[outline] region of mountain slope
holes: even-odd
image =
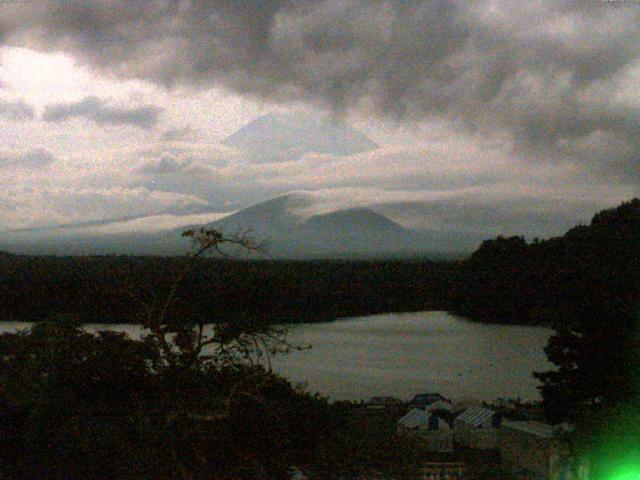
[[[219,230],[229,235],[245,232],[259,240],[267,240],[269,244],[269,255],[277,257],[326,257],[348,255],[357,256],[383,254],[397,254],[419,249],[416,233],[367,208],[349,208],[320,213],[316,213],[322,206],[321,200],[312,194],[302,193],[292,193],[253,206],[210,224],[206,227]]]
[[[400,225],[377,213],[367,208],[352,208],[312,216],[299,226],[294,233],[294,237],[309,253],[322,252],[341,254],[353,253],[361,255],[366,254],[377,254],[389,252],[398,253],[411,247],[414,239],[412,233]]]
[[[212,223],[209,226],[229,234],[233,234],[241,232],[247,232],[258,237],[265,238],[281,237],[286,236],[294,230],[300,222],[304,221],[306,217],[305,210],[311,208],[317,203],[317,199],[311,194],[305,193],[291,193],[249,207]]]
[[[331,119],[302,114],[278,114],[270,113],[254,120],[223,140],[223,143],[243,151],[252,162],[261,163],[284,161],[296,159],[307,153],[316,153],[342,156],[372,150],[378,148],[376,144],[356,129],[337,119]]]

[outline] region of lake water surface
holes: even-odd
[[[306,382],[310,390],[335,399],[365,399],[375,395],[390,395],[409,400],[415,393],[436,391],[454,399],[469,398],[491,400],[500,397],[520,397],[524,399],[539,399],[536,383],[531,371],[551,369],[551,365],[546,359],[543,349],[552,331],[548,328],[481,324],[468,321],[444,312],[431,311],[415,313],[395,313],[345,319],[327,323],[291,325],[289,329],[289,341],[299,345],[312,345],[311,349],[293,353],[273,359],[274,369],[295,382]],[[91,331],[110,329],[127,332],[133,336],[140,335],[140,327],[135,325],[91,325],[86,328]],[[27,323],[0,322],[0,331],[14,331],[20,328],[29,328]]]

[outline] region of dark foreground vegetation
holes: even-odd
[[[267,331],[229,335],[222,339],[225,347],[207,360],[192,357],[184,339],[171,345],[178,350],[170,362],[153,334],[144,341],[133,341],[120,334],[105,332],[95,336],[83,332],[72,320],[64,318],[38,324],[30,334],[0,335],[0,479],[225,479],[288,478],[291,467],[296,466],[315,478],[356,478],[368,472],[398,472],[411,479],[418,469],[420,451],[410,441],[368,430],[345,406],[329,404],[325,399],[303,392],[268,370],[246,361],[249,351],[239,345],[250,337],[263,340]]]
[[[640,199],[635,199],[616,208],[602,211],[594,216],[589,226],[576,226],[561,237],[528,243],[521,237],[500,238],[485,241],[468,260],[460,264],[452,290],[454,294],[449,307],[453,312],[476,320],[506,323],[555,325],[573,318],[583,318],[582,311],[623,306],[628,310],[634,308],[638,295],[638,277],[640,273]]]
[[[0,334],[0,479],[287,479],[295,467],[316,478],[358,478],[375,473],[413,478],[418,473],[420,450],[410,441],[370,430],[343,406],[329,404],[325,399],[307,393],[270,371],[270,356],[300,347],[288,344],[284,329],[261,322],[230,322],[217,317],[214,331],[206,334],[202,324],[170,315],[179,297],[179,288],[189,279],[190,264],[177,274],[167,294],[150,302],[141,299],[141,321],[146,333],[139,341],[114,332],[85,333],[79,320],[67,315],[38,323],[28,332]],[[191,260],[223,243],[234,243],[215,231],[191,232],[199,248]],[[239,241],[244,248],[252,248],[251,242]]]

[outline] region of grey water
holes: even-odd
[[[438,310],[414,313],[394,313],[342,319],[326,323],[289,325],[288,341],[297,345],[311,345],[310,349],[292,352],[273,359],[273,368],[295,383],[305,383],[308,389],[335,400],[361,400],[376,395],[391,395],[403,399],[409,399],[418,392],[438,392],[452,399],[493,400],[499,398],[539,399],[536,380],[532,376],[532,371],[544,371],[553,367],[547,360],[543,350],[552,331],[545,327],[518,326],[475,323]],[[113,330],[125,332],[136,338],[141,334],[141,326],[124,324],[114,325],[93,325],[86,326],[88,331]],[[5,322],[0,324],[0,332],[28,328],[30,324]]]

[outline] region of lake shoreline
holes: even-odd
[[[272,358],[274,369],[295,383],[306,383],[309,390],[336,400],[361,401],[377,395],[387,395],[407,399],[422,391],[436,391],[450,398],[474,398],[487,401],[504,398],[540,399],[536,381],[532,375],[532,371],[545,371],[552,368],[543,351],[553,331],[546,327],[527,325],[522,326],[479,323],[452,315],[444,311],[425,311],[414,313],[391,313],[360,317],[346,317],[323,323],[303,323],[288,325],[287,340],[296,345],[312,345],[311,349]],[[142,333],[141,325],[127,324],[90,324],[88,330],[94,332],[105,330],[123,331],[135,337]],[[10,323],[2,322],[0,330],[29,328],[29,323],[22,322]]]
[[[536,323],[525,322],[519,323],[503,319],[504,320],[469,316],[459,313],[452,309],[436,308],[427,309],[419,308],[414,309],[384,310],[367,311],[363,313],[356,312],[350,315],[336,317],[334,316],[313,316],[313,320],[305,319],[297,321],[281,321],[269,322],[275,325],[289,327],[297,325],[310,325],[346,321],[353,319],[381,315],[393,315],[412,314],[428,312],[443,312],[474,323],[492,325],[509,325],[521,327],[541,327],[552,328],[552,322]],[[96,322],[89,321],[80,323],[83,325],[142,325],[142,322],[128,322],[112,321]],[[5,319],[0,319],[0,325],[4,323],[35,323],[46,321],[46,319],[31,320],[13,319]],[[217,322],[210,322],[203,325],[212,325]]]

